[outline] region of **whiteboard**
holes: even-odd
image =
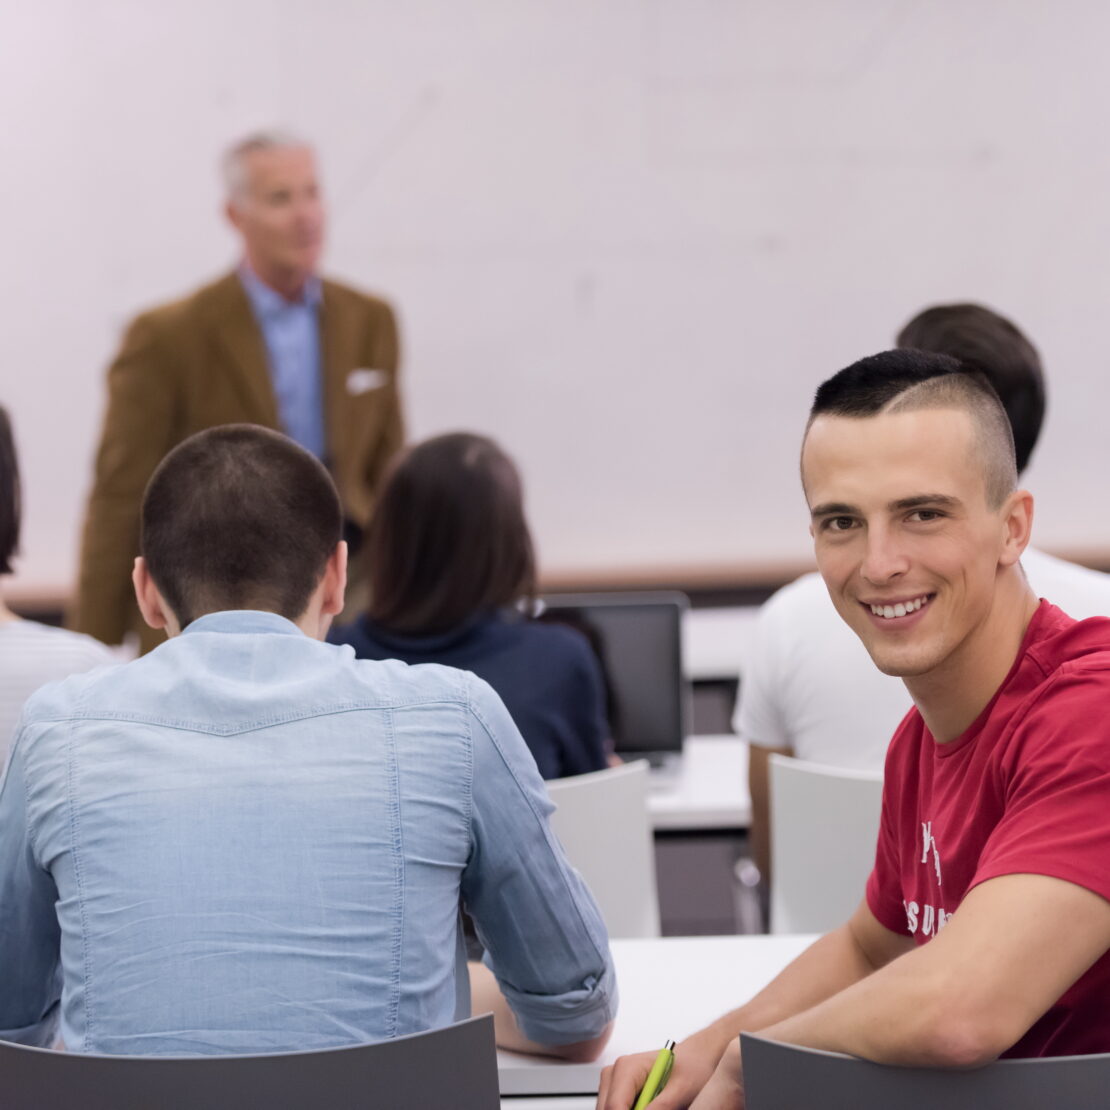
[[[0,0],[6,248],[0,278],[4,360],[0,398],[13,412],[25,472],[26,532],[14,593],[69,589],[103,402],[103,373],[129,316],[217,276],[236,262],[236,241],[222,222],[216,162],[225,144],[255,126],[287,125],[317,140],[331,213],[326,272],[392,299],[405,329],[404,389],[412,437],[465,427],[494,435],[520,462],[544,570],[561,574],[796,563],[808,556],[807,518],[797,478],[798,439],[814,386],[847,362],[890,345],[898,326],[927,302],[975,298],[1009,313],[1041,347],[1050,379],[1050,415],[1027,482],[1038,496],[1036,542],[1050,549],[1110,549],[1102,493],[1110,452],[1099,414],[1110,397],[1103,319],[1110,248],[1110,146],[1105,140],[1110,8],[1095,2],[862,0],[315,0],[164,0]]]

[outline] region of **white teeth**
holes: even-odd
[[[900,602],[893,605],[879,605],[873,604],[869,606],[873,614],[888,619],[902,617],[910,613],[918,611],[927,601],[928,597],[920,597],[908,602]]]

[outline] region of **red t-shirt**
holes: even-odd
[[[968,890],[987,879],[1015,873],[1041,874],[1073,882],[1110,900],[1110,619],[1100,617],[1078,622],[1043,600],[1031,620],[1014,665],[995,696],[965,733],[946,745],[935,742],[915,708],[896,731],[887,756],[881,824],[874,869],[867,884],[867,905],[884,927],[925,943],[943,927]],[[1004,1056],[1067,1055],[1110,1051],[1110,954],[1104,954]]]

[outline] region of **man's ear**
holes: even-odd
[[[348,544],[341,540],[327,561],[322,582],[323,588],[321,611],[323,615],[330,617],[339,614],[344,607],[348,562]]]
[[[145,622],[152,628],[157,629],[165,628],[169,636],[175,636],[181,631],[176,617],[158,590],[143,557],[139,556],[135,559],[132,575],[132,581],[138,606]]]
[[[1028,491],[1020,488],[1009,495],[1003,513],[1002,522],[1004,530],[1002,552],[1000,556],[1000,566],[1010,566],[1016,564],[1030,541],[1034,512],[1033,495]]]

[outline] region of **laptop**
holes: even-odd
[[[605,681],[609,724],[617,755],[626,760],[646,758],[655,769],[676,763],[691,722],[691,686],[684,673],[682,654],[682,620],[689,603],[685,594],[675,591],[566,594],[544,596],[538,619],[572,626],[586,636],[599,660]]]

